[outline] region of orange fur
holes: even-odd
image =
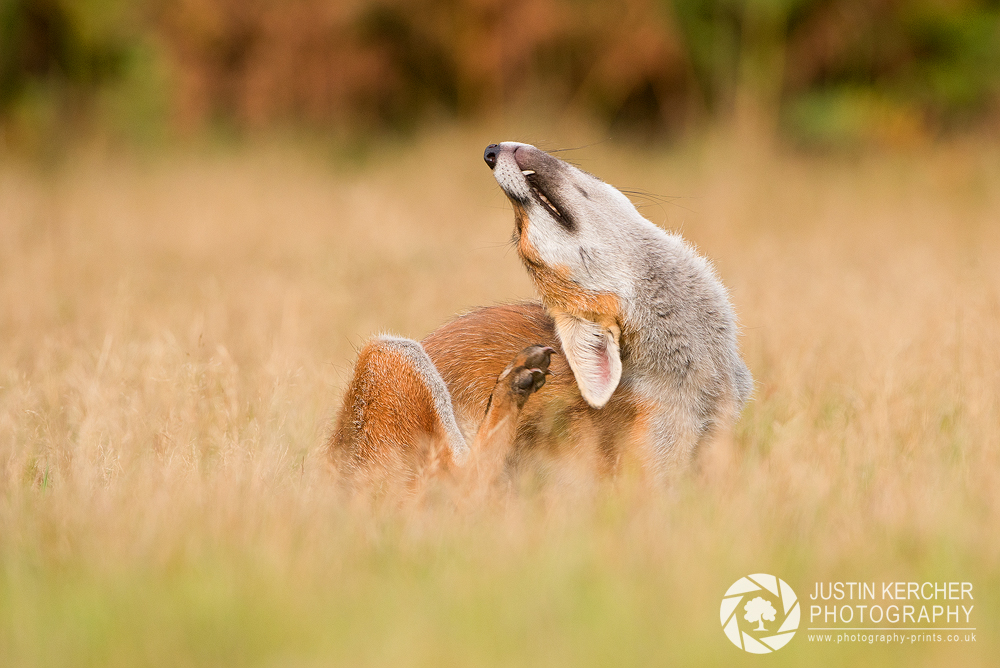
[[[398,472],[406,478],[426,469],[448,468],[451,463],[450,453],[445,445],[444,428],[436,412],[430,392],[407,359],[401,353],[373,340],[360,351],[355,367],[354,377],[344,396],[334,433],[328,445],[330,454],[347,473],[376,468]]]
[[[554,323],[541,304],[529,302],[483,308],[462,316],[436,330],[421,342],[448,386],[459,425],[478,426],[485,414],[488,400],[499,375],[514,356],[527,345],[536,344],[548,345],[555,349],[550,368],[553,373],[542,388],[528,400],[518,418],[514,450],[522,454],[532,450],[552,451],[575,441],[595,441],[602,455],[610,462],[615,461],[623,444],[636,436],[636,429],[644,429],[638,419],[645,409],[628,386],[621,386],[607,405],[599,410],[588,405],[581,395],[555,332]]]
[[[440,327],[420,342],[449,389],[457,422],[476,447],[486,448],[481,438],[473,440],[485,418],[499,376],[524,347],[538,343],[554,348],[548,380],[519,411],[503,398],[491,407],[487,432],[503,424],[502,439],[508,451],[490,456],[522,458],[537,452],[557,452],[575,443],[590,444],[609,470],[615,467],[623,444],[643,434],[645,408],[628,386],[621,386],[605,407],[594,410],[582,397],[557,337],[553,321],[541,304],[530,302],[477,309]],[[429,391],[404,357],[384,347],[376,339],[360,351],[353,379],[346,392],[329,449],[344,470],[351,472],[379,467],[394,470],[400,467],[415,472],[448,467],[452,464],[445,442],[444,431]],[[486,453],[472,451],[473,458]]]

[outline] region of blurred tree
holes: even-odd
[[[378,126],[382,120],[381,109],[389,103],[394,83],[384,55],[365,47],[358,38],[357,24],[366,4],[311,0],[162,0],[154,24],[163,41],[175,76],[174,117],[183,128],[195,129],[207,121],[228,120],[239,126],[258,127],[277,122],[295,121],[317,124],[341,123]]]
[[[836,0],[808,5],[789,36],[785,94],[786,129],[808,141],[901,144],[917,140],[935,128],[950,128],[986,115],[996,115],[1000,98],[1000,3],[995,0],[880,0],[868,3],[852,0]]]
[[[543,113],[560,113],[568,108],[594,113],[607,123],[660,128],[677,126],[690,98],[687,60],[669,20],[652,0],[623,0],[614,4],[592,0],[379,0],[342,4],[316,0],[285,2],[262,0],[166,0],[157,19],[179,79],[178,107],[182,121],[195,125],[206,118],[222,116],[253,127],[289,117],[317,124],[406,128],[434,116],[470,118],[513,104],[529,104]]]
[[[65,130],[78,129],[102,103],[101,92],[134,76],[148,76],[149,69],[136,73],[136,64],[151,61],[143,52],[143,23],[138,9],[124,0],[0,0],[0,127],[9,138],[33,143],[59,142]],[[124,92],[133,100],[118,109],[135,107],[134,100],[141,88],[133,86]]]
[[[667,0],[676,14],[685,36],[686,44],[706,107],[715,117],[739,121],[748,120],[768,131],[773,130],[776,124],[784,84],[785,52],[788,34],[792,20],[812,0]]]
[[[569,113],[589,115],[610,129],[648,137],[676,134],[698,121],[751,121],[766,134],[779,130],[808,142],[900,144],[915,141],[939,129],[960,128],[1000,113],[1000,0],[296,0],[0,0],[0,123],[7,128],[72,126],[96,109],[100,114],[162,118],[159,99],[168,100],[175,126],[195,130],[219,120],[237,127],[258,128],[280,123],[301,123],[348,133],[414,127],[435,117],[474,118],[513,108],[557,118]]]

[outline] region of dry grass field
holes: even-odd
[[[697,470],[668,490],[650,491],[627,471],[613,480],[559,480],[476,504],[434,488],[417,503],[347,495],[335,485],[321,449],[357,347],[372,333],[388,330],[419,338],[463,308],[532,296],[532,287],[508,243],[513,215],[480,156],[487,142],[518,137],[456,129],[381,148],[360,162],[286,144],[182,150],[151,158],[85,149],[49,168],[0,157],[0,666],[466,666],[771,665],[994,665],[1000,642],[1000,148],[976,140],[894,154],[822,158],[734,149],[720,140],[654,153],[603,143],[563,155],[619,187],[654,193],[636,198],[652,221],[682,233],[713,259],[741,316],[744,354],[757,382],[756,395],[733,434],[704,455]],[[803,590],[827,581],[966,581],[975,584],[975,644],[810,644],[803,628],[787,647],[769,657],[752,658],[731,645],[719,628],[719,602],[731,582],[756,572],[774,573]]]

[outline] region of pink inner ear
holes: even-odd
[[[598,363],[597,367],[598,373],[598,378],[603,386],[609,382],[611,374],[611,366],[607,351],[607,343],[602,339],[601,344],[597,346],[598,352]]]
[[[599,379],[603,385],[609,382],[611,374],[611,369],[610,362],[607,355],[606,346],[599,358],[598,368],[599,374]]]

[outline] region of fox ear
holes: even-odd
[[[595,408],[601,408],[606,404],[619,384],[622,368],[616,331],[599,323],[562,312],[553,313],[557,332],[568,362],[572,370],[582,395],[589,405]]]

